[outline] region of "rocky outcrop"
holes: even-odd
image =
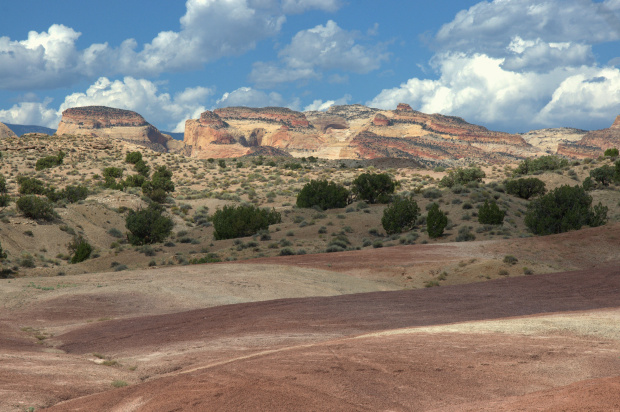
[[[335,159],[362,159],[389,158],[416,159],[422,162],[447,164],[457,161],[487,160],[493,162],[520,159],[538,151],[525,142],[521,136],[491,131],[481,126],[470,124],[460,118],[436,114],[430,115],[415,111],[408,104],[399,104],[396,110],[383,110],[357,105],[331,106],[326,112],[311,111],[304,114],[281,108],[269,108],[259,109],[239,107],[225,108],[203,113],[199,119],[187,120],[184,141],[191,149],[192,156],[204,158],[235,157],[255,152],[260,148],[276,148],[296,157],[311,156]]]
[[[557,154],[573,158],[593,158],[603,155],[605,150],[611,148],[620,148],[620,116],[618,116],[610,128],[606,129],[591,131],[585,134],[582,139],[576,142],[562,144],[558,145]]]
[[[68,134],[112,138],[144,146],[156,151],[164,152],[171,151],[184,152],[184,143],[173,140],[171,136],[163,134],[156,128],[150,124],[140,115],[136,112],[102,106],[86,106],[68,109],[64,111],[56,133],[58,135]]]
[[[258,108],[240,107],[228,107],[226,108],[216,109],[214,112],[221,118],[227,120],[243,120],[267,122],[278,123],[286,125],[295,128],[308,128],[310,125],[306,117],[303,113],[293,111],[287,108],[273,107]]]
[[[549,154],[556,154],[560,144],[568,144],[576,142],[583,138],[587,131],[585,130],[570,128],[551,128],[547,129],[534,130],[520,135],[529,144],[536,147]]]
[[[17,138],[18,136],[10,129],[5,124],[1,123],[0,124],[0,139],[9,138]]]
[[[389,119],[384,115],[380,113],[379,113],[374,117],[373,121],[373,125],[376,126],[388,126],[391,124],[390,119]]]

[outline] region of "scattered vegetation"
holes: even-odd
[[[261,230],[267,229],[269,225],[281,222],[281,214],[274,210],[262,209],[254,205],[248,205],[230,206],[226,205],[222,209],[218,209],[211,218],[215,230],[214,235],[215,240],[228,239],[249,236],[256,234]]]
[[[583,225],[598,226],[606,224],[608,208],[599,204],[592,209],[592,197],[586,193],[583,187],[564,185],[539,198],[534,199],[528,206],[528,211],[525,217],[525,223],[532,232],[539,235],[547,235],[580,229]]]
[[[378,203],[388,203],[398,184],[386,173],[377,174],[373,173],[365,173],[358,176],[352,183],[352,191],[358,200],[364,200],[371,204]]]
[[[383,214],[381,221],[383,227],[387,234],[390,235],[413,229],[420,214],[420,210],[415,200],[411,197],[394,196],[392,203],[385,208]]]
[[[130,211],[126,219],[126,228],[129,230],[128,237],[129,242],[133,245],[140,245],[158,243],[163,242],[170,234],[174,225],[171,219],[164,215],[164,208],[156,204],[151,204],[145,209],[134,211]]]
[[[505,211],[502,211],[494,200],[490,202],[486,200],[483,206],[479,210],[478,215],[478,219],[479,223],[483,224],[498,225],[502,224],[505,216]]]
[[[305,185],[298,194],[296,203],[299,208],[308,208],[317,207],[323,210],[345,207],[349,202],[349,192],[344,186],[325,180],[312,180]]]
[[[521,175],[525,175],[534,173],[539,172],[556,170],[568,166],[568,160],[557,156],[540,156],[542,157],[531,159],[525,159],[519,164],[515,170],[515,173]]]
[[[436,203],[432,203],[427,216],[427,232],[430,238],[438,238],[443,234],[446,227],[448,223],[447,217],[444,212],[439,209],[439,205]]]
[[[505,182],[505,187],[506,193],[517,196],[523,199],[529,199],[534,196],[543,195],[546,191],[546,187],[544,182],[539,179],[535,178],[520,178],[522,179],[509,180]]]
[[[64,152],[60,151],[57,156],[48,156],[41,158],[37,161],[35,166],[35,170],[39,171],[61,165],[65,156]]]
[[[458,168],[454,170],[449,171],[447,175],[443,177],[439,183],[440,186],[445,187],[451,188],[456,185],[466,185],[471,182],[480,182],[487,176],[480,168],[473,167],[469,168]]]

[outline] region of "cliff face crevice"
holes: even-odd
[[[136,112],[102,106],[88,106],[67,109],[63,113],[56,134],[61,135],[65,134],[112,138],[144,146],[160,152],[172,151],[184,152],[184,145],[180,142],[174,141],[171,136],[163,134],[156,128],[150,124],[140,115]]]

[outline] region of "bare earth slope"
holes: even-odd
[[[299,256],[231,264],[217,264],[31,279],[1,280],[0,353],[0,410],[21,411],[30,407],[48,407],[52,410],[169,411],[188,410],[528,410],[534,402],[549,410],[614,410],[620,406],[620,264],[620,224],[546,237],[478,242],[455,245],[418,245],[333,254]],[[461,284],[468,279],[456,269],[482,273],[510,252],[522,262],[541,260],[540,265],[561,273],[503,278],[495,281]],[[402,290],[402,269],[415,276],[418,264],[426,274],[449,270],[448,280],[439,288]]]
[[[588,379],[607,379],[597,402],[610,407],[620,399],[615,390],[618,381],[620,337],[559,329],[544,338],[516,331],[475,333],[415,332],[408,328],[580,310],[615,309],[588,313],[603,320],[618,319],[620,270],[615,266],[607,269],[535,276],[429,290],[374,293],[322,298],[295,299],[245,304],[98,324],[57,337],[61,349],[72,354],[85,354],[94,351],[112,352],[121,357],[137,357],[180,342],[200,342],[204,347],[200,353],[189,350],[182,369],[170,371],[167,376],[127,388],[70,401],[49,410],[283,410],[362,410],[461,409],[473,402],[497,402],[504,398],[521,396],[553,388],[558,389]]]

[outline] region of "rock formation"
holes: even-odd
[[[82,135],[111,138],[129,142],[147,147],[156,151],[165,152],[169,151],[184,152],[184,144],[167,135],[160,133],[158,129],[147,122],[141,115],[132,111],[100,106],[86,106],[67,109],[63,113],[56,134],[60,135],[65,134]]]
[[[450,164],[459,160],[465,162],[484,159],[493,162],[519,159],[541,152],[528,144],[521,136],[491,131],[481,126],[470,124],[460,118],[436,114],[430,115],[416,111],[406,104],[399,104],[396,110],[381,110],[358,105],[332,106],[325,112],[316,111],[301,113],[287,109],[270,107],[261,109],[238,107],[225,108],[203,113],[199,120],[187,120],[184,139],[194,157],[235,157],[255,153],[259,148],[272,147],[296,157],[307,156],[336,159],[373,159],[387,157],[419,160],[424,163]]]
[[[10,129],[5,124],[1,123],[0,124],[0,139],[9,138],[17,138],[18,136]]]
[[[557,154],[573,158],[589,158],[601,156],[607,148],[620,148],[620,116],[618,116],[610,128],[606,129],[591,131],[585,134],[582,139],[577,142],[558,144]]]

